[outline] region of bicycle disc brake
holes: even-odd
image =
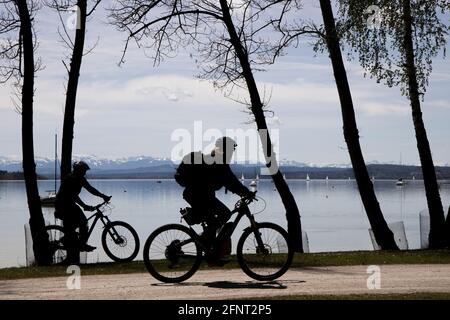
[[[165,256],[171,263],[168,268],[173,268],[178,262],[180,258],[180,256],[184,254],[180,246],[181,242],[180,240],[173,240],[167,247],[165,251]]]

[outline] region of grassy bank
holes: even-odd
[[[390,264],[450,264],[450,251],[446,250],[412,250],[399,252],[385,251],[366,251],[344,252],[321,253],[297,254],[294,259],[292,268],[327,266],[360,265],[368,265],[375,264],[379,265]],[[50,267],[34,267],[10,268],[0,269],[0,280],[62,276],[67,276],[66,270],[66,266],[52,266]],[[121,274],[147,272],[142,261],[128,263],[103,263],[84,265],[81,266],[82,275]],[[239,267],[236,261],[234,260],[223,268],[227,269]],[[206,265],[201,268],[208,268]]]

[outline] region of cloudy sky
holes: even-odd
[[[253,124],[246,124],[248,117],[243,111],[243,106],[223,96],[221,92],[215,90],[210,82],[196,80],[197,69],[188,52],[180,52],[177,57],[166,61],[154,68],[152,61],[142,51],[134,46],[129,49],[124,66],[118,67],[125,36],[107,24],[106,11],[102,8],[95,13],[89,22],[87,41],[88,48],[99,41],[93,53],[83,59],[77,103],[74,148],[74,154],[114,158],[141,155],[169,158],[176,143],[170,139],[176,129],[194,130],[194,121],[202,121],[204,131],[213,128],[225,133],[226,129],[253,128]],[[300,48],[291,50],[265,72],[256,74],[260,87],[271,93],[270,106],[276,117],[271,122],[272,129],[279,129],[280,158],[318,164],[350,163],[343,136],[339,102],[328,57],[320,54],[316,55],[306,42]],[[346,63],[355,105],[364,153],[367,161],[419,163],[408,101],[401,96],[398,88],[388,88],[365,77],[356,63]],[[37,75],[35,103],[35,151],[38,156],[52,156],[54,132],[61,134],[63,117],[65,70],[61,62],[66,52],[57,35],[58,15],[43,9],[37,16],[36,23],[40,44],[38,52],[46,68]],[[434,62],[434,70],[423,106],[424,118],[436,165],[450,163],[450,100],[448,90],[450,86],[450,63],[440,55]],[[11,102],[11,87],[3,84],[0,88],[0,156],[20,156],[20,119]],[[304,13],[320,23],[319,9],[308,5]]]

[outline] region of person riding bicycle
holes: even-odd
[[[202,236],[205,242],[215,245],[214,241],[217,231],[228,221],[231,216],[230,209],[218,199],[214,193],[223,187],[242,197],[254,197],[255,193],[250,191],[247,187],[242,184],[232,171],[229,165],[234,151],[237,146],[236,142],[232,139],[228,137],[222,137],[217,140],[214,148],[210,154],[203,154],[200,152],[192,152],[186,155],[176,170],[175,179],[179,185],[184,186],[183,197],[191,206],[194,214],[207,224],[204,232]]]
[[[85,177],[86,173],[91,168],[83,161],[78,161],[73,164],[73,171],[64,178],[57,193],[55,203],[55,216],[63,221],[65,232],[69,238],[74,239],[75,232],[76,228],[79,228],[79,247],[80,251],[86,251],[90,252],[96,248],[87,244],[88,236],[88,222],[80,206],[86,211],[94,211],[95,207],[90,206],[86,204],[80,199],[79,195],[83,187],[84,188],[93,195],[100,197],[106,202],[110,200],[112,196],[107,196],[91,186]]]

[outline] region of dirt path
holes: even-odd
[[[371,291],[367,287],[367,280],[369,276],[366,266],[322,267],[307,268],[291,270],[276,282],[270,283],[261,283],[250,279],[240,270],[218,270],[200,271],[183,284],[160,284],[148,274],[81,276],[81,290],[68,290],[66,284],[67,278],[63,277],[0,281],[0,299],[170,299],[224,299],[250,297],[258,297],[263,298],[269,296],[303,294],[342,294],[437,292],[450,292],[450,265],[386,265],[381,267],[381,289]]]

